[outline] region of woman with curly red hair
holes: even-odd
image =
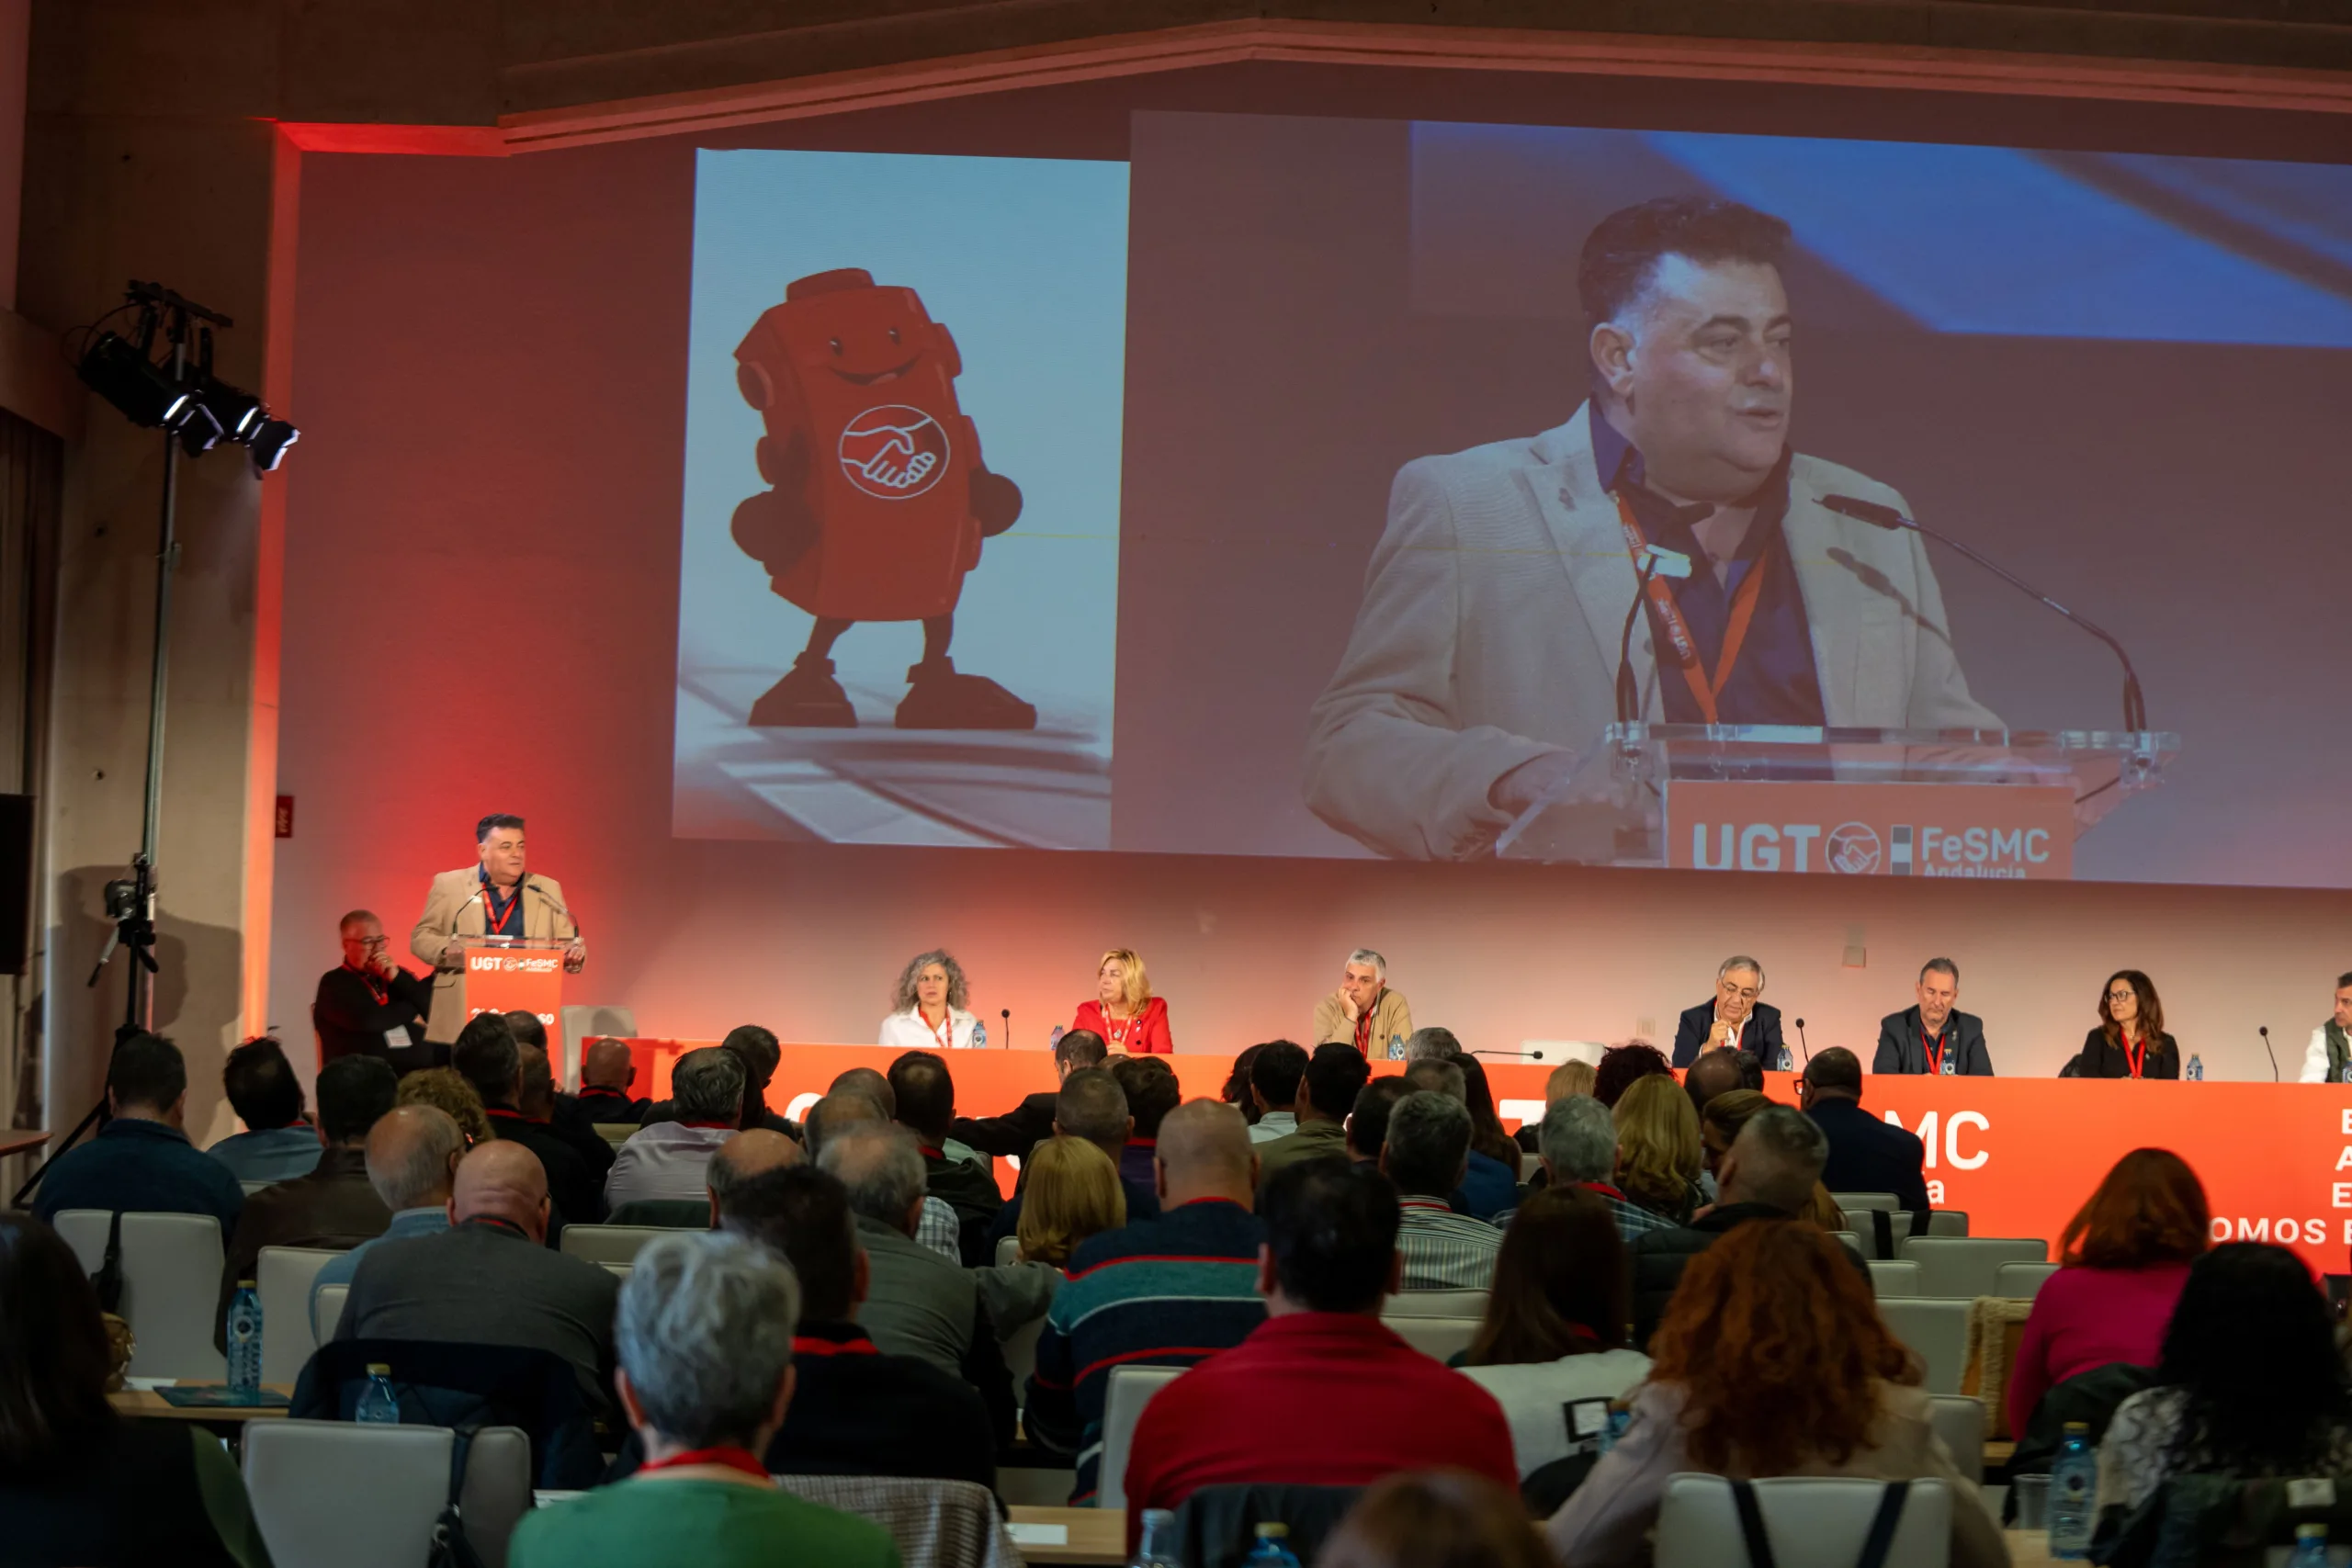
[[[1806,1222],[1757,1220],[1736,1227],[1691,1262],[1651,1344],[1654,1371],[1634,1397],[1630,1427],[1550,1523],[1548,1539],[1566,1568],[1631,1568],[1649,1561],[1649,1537],[1668,1477],[1693,1471],[1740,1479],[1792,1475],[1940,1480],[1952,1493],[1951,1562],[1955,1568],[1995,1568],[2010,1561],[1998,1526],[1933,1428],[1917,1363],[1881,1320],[1871,1291],[1834,1240]]]

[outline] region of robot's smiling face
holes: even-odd
[[[935,330],[908,290],[889,287],[844,290],[808,300],[807,316],[796,325],[796,355],[808,371],[819,370],[853,387],[878,388],[902,381],[916,372],[935,342]]]

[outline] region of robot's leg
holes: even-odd
[[[953,633],[953,614],[924,620],[925,644],[922,660],[908,670],[910,690],[896,712],[896,727],[910,729],[1035,729],[1037,711],[989,678],[956,672],[946,650]]]
[[[830,649],[854,621],[819,617],[807,646],[790,671],[752,705],[749,724],[757,728],[855,728],[856,713],[836,679]]]

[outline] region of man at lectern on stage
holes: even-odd
[[[1306,800],[1318,817],[1379,852],[1406,858],[1463,859],[1486,852],[1514,818],[1566,784],[1616,716],[1621,645],[1640,718],[1682,724],[1999,730],[2001,721],[1972,696],[1952,645],[1938,580],[1917,534],[1884,530],[1825,504],[1838,496],[1908,510],[1900,493],[1864,474],[1792,449],[1792,318],[1780,267],[1791,233],[1783,220],[1727,200],[1657,199],[1609,215],[1588,236],[1577,268],[1589,398],[1563,423],[1543,433],[1413,460],[1397,472],[1345,655],[1308,717]]]
[[[566,973],[581,972],[587,951],[560,884],[545,874],[526,871],[524,818],[501,812],[481,818],[477,828],[479,863],[435,875],[423,913],[412,934],[412,953],[435,968],[433,1004],[425,1037],[429,1043],[452,1043],[467,1021],[464,971],[464,950],[488,937],[571,940],[563,958]]]

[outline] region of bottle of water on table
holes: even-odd
[[[1129,1568],[1179,1568],[1180,1562],[1175,1546],[1174,1511],[1165,1509],[1147,1509],[1141,1515],[1138,1548],[1129,1562]]]
[[[2186,1078],[2191,1081],[2202,1081],[2206,1076],[2200,1055],[2192,1054],[2186,1067],[2185,1074]]]
[[[2063,1444],[2052,1465],[2047,1506],[2050,1556],[2062,1559],[2080,1559],[2086,1555],[2093,1532],[2097,1493],[2097,1453],[2089,1442],[2087,1424],[2070,1421],[2064,1425]]]
[[[1287,1526],[1279,1522],[1267,1521],[1256,1525],[1256,1545],[1244,1561],[1248,1568],[1299,1568],[1299,1559],[1287,1548]]]
[[[370,1382],[358,1399],[354,1416],[355,1422],[369,1424],[400,1424],[401,1416],[398,1398],[389,1381],[390,1369],[387,1363],[370,1363],[367,1368]]]
[[[230,1308],[226,1328],[228,1381],[232,1393],[241,1399],[257,1399],[261,1379],[263,1320],[254,1280],[240,1280]]]
[[[2295,1545],[2288,1568],[2326,1568],[2329,1562],[2327,1547],[2327,1528],[2324,1522],[2308,1522],[2297,1526]]]

